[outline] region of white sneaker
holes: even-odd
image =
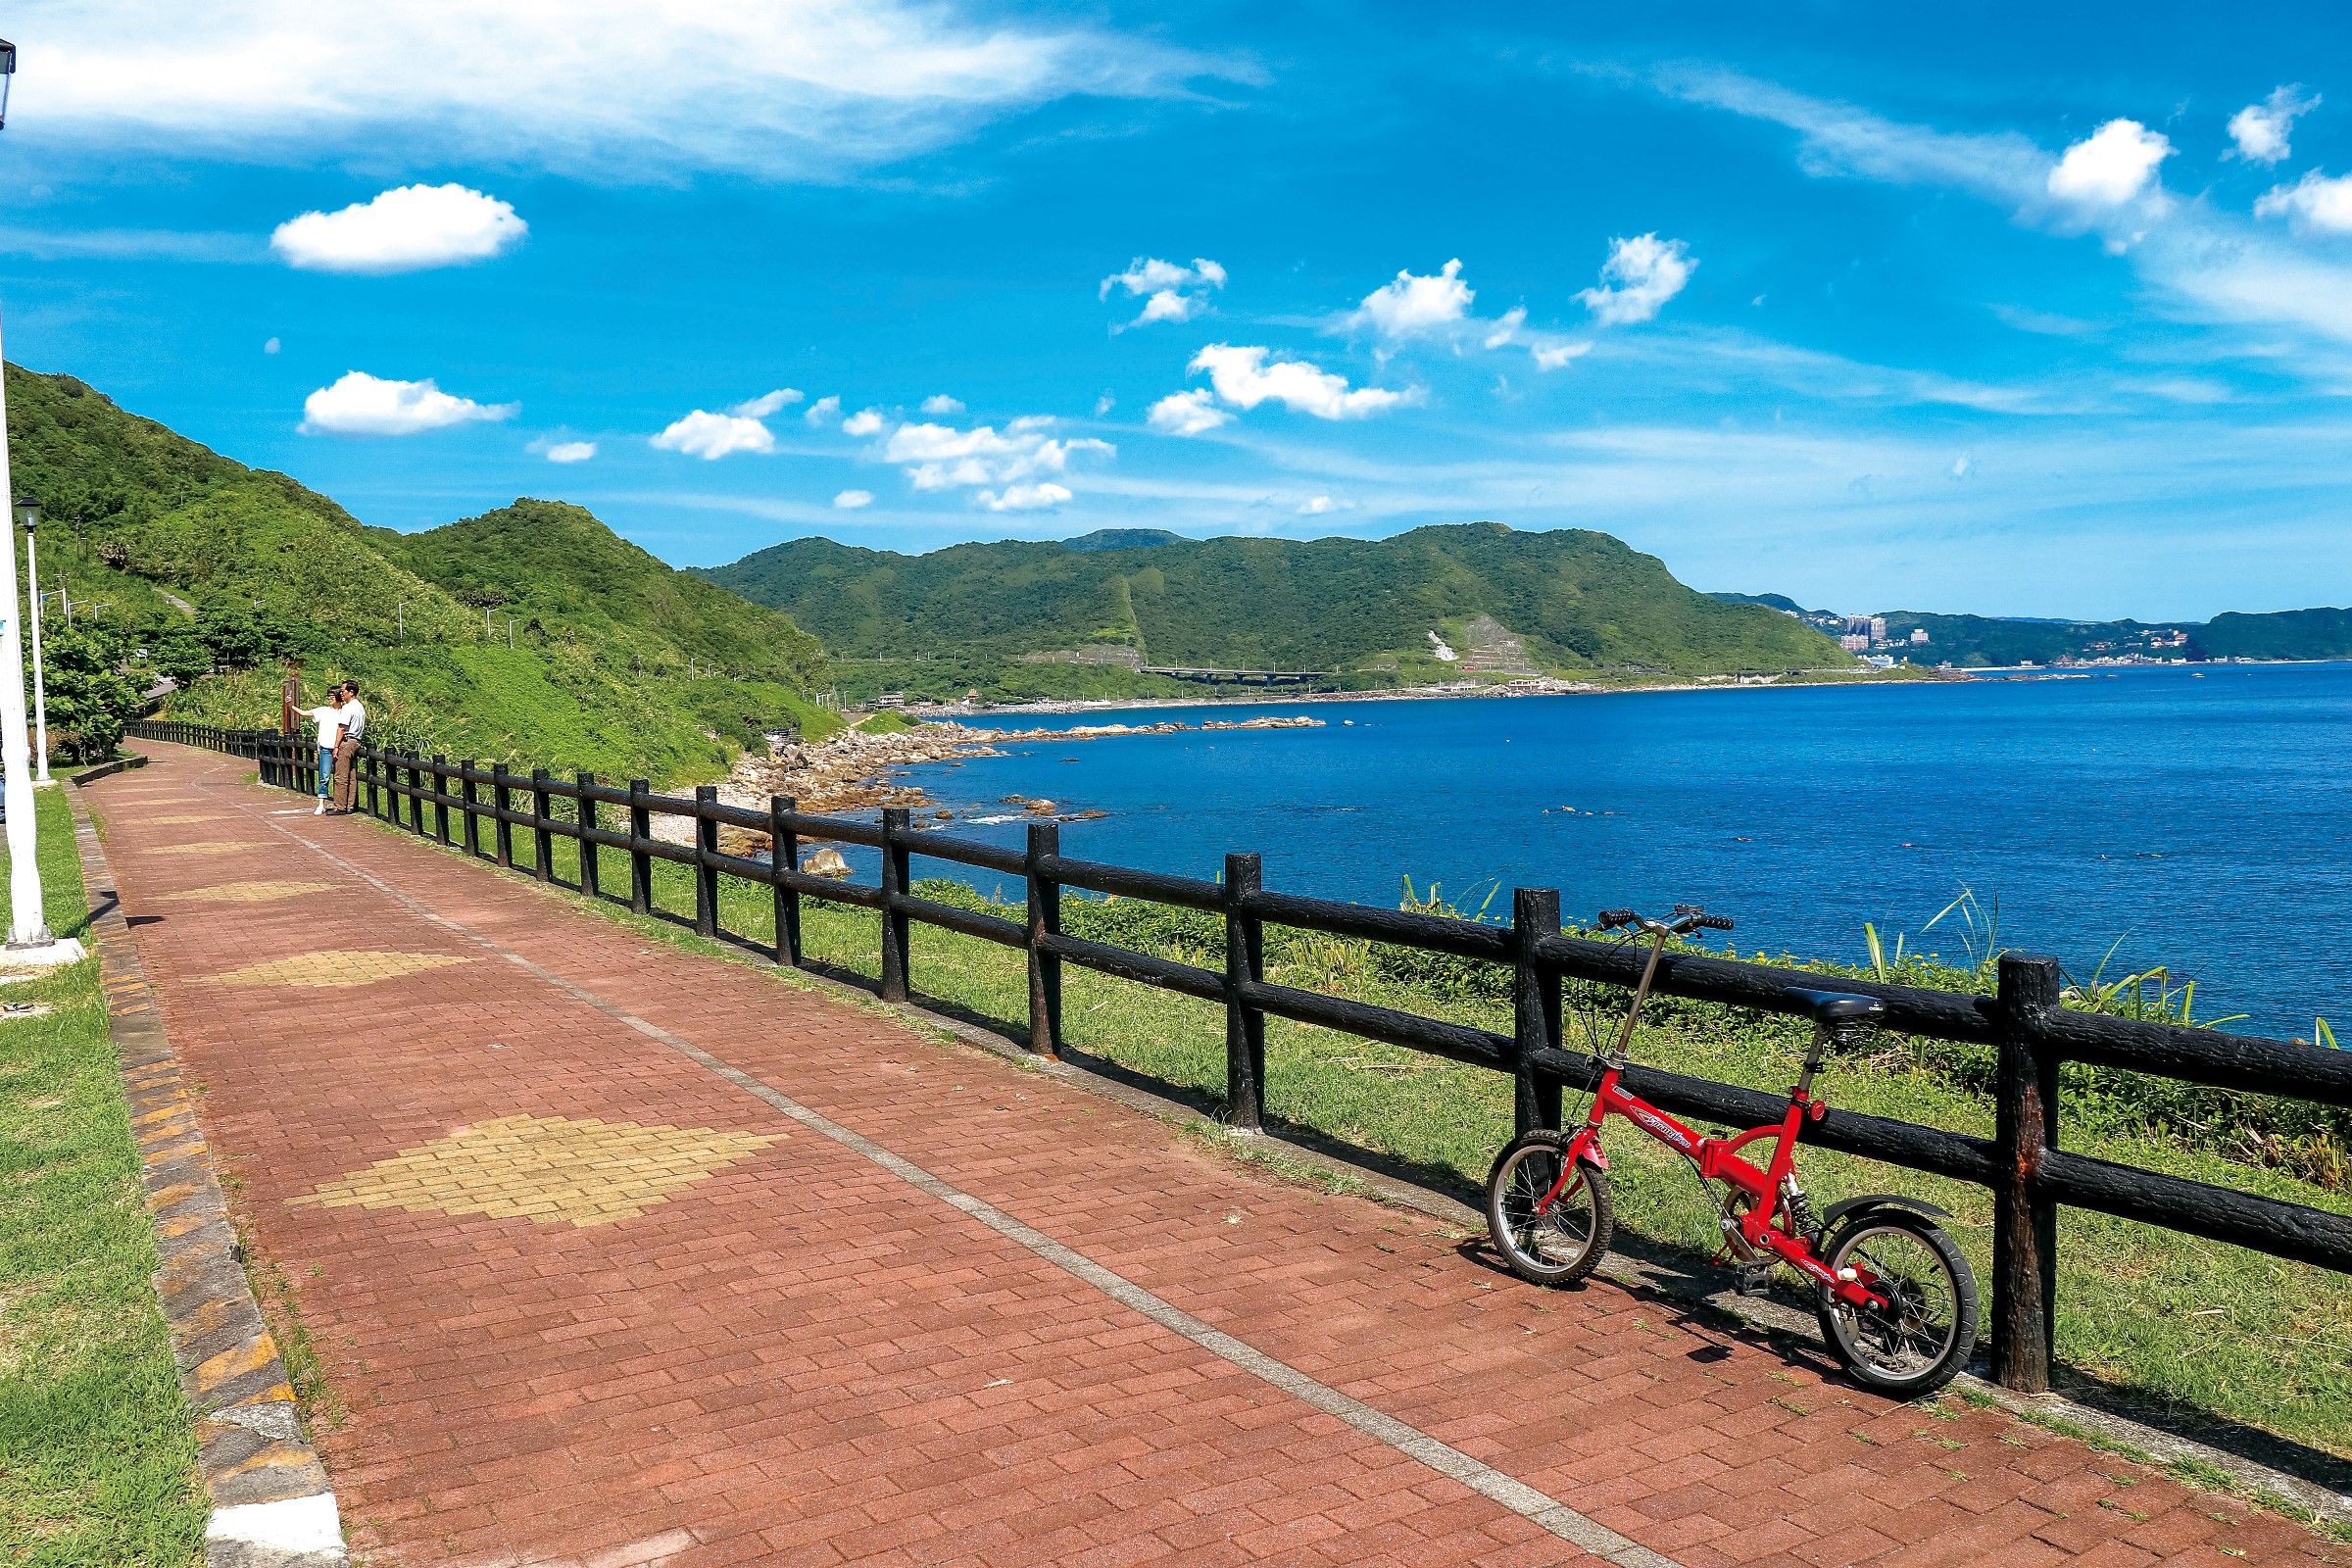
[[[324,814],[326,808],[326,803],[323,801],[319,801],[315,808],[314,814]]]

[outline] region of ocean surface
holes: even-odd
[[[1065,854],[1213,879],[1227,851],[1261,852],[1268,888],[1395,906],[1405,877],[1474,910],[1498,887],[1492,911],[1507,919],[1512,885],[1557,888],[1572,918],[1609,906],[1697,903],[1738,919],[1737,948],[1861,962],[1864,925],[1954,957],[1963,954],[1957,915],[1922,929],[1965,889],[1997,917],[2000,946],[2055,954],[2078,978],[2167,965],[2176,985],[2193,978],[2198,1019],[2245,1013],[2236,1030],[2310,1038],[2315,1016],[2352,1024],[2336,957],[2352,900],[2352,663],[2091,671],[2088,677],[1481,700],[1240,705],[978,720],[1003,729],[1298,712],[1324,720],[1324,728],[1016,743],[1004,757],[919,767],[910,776],[960,817],[950,831],[1017,845],[1024,827],[1005,795],[1050,798],[1058,811],[1109,813],[1062,827]],[[1017,900],[1018,882],[918,858],[916,876],[951,874]]]

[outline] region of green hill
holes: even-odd
[[[1367,687],[1453,677],[1609,672],[1690,674],[1832,667],[1853,662],[1819,633],[1768,609],[1721,603],[1678,584],[1660,563],[1604,534],[1578,529],[1521,533],[1492,522],[1423,528],[1387,540],[1176,539],[1149,533],[1131,543],[1115,532],[1066,543],[975,543],[911,557],[805,538],[777,545],[703,574],[745,597],[787,612],[835,653],[844,691],[951,689],[967,682],[993,694],[1200,692],[1142,672],[1154,666],[1329,671],[1334,685]]]
[[[678,783],[718,776],[764,730],[795,721],[814,731],[833,723],[805,694],[824,678],[822,649],[786,616],[669,568],[576,507],[531,500],[415,536],[363,526],[340,507],[283,474],[252,469],[124,410],[74,377],[33,372],[6,367],[14,485],[48,517],[39,533],[44,591],[65,585],[82,614],[119,633],[133,660],[164,668],[176,649],[202,644],[194,668],[218,660],[243,667],[201,678],[169,701],[170,714],[236,724],[275,725],[280,659],[302,660],[306,694],[346,673],[362,681],[381,735],[449,755],[534,761]]]

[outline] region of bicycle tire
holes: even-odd
[[[1568,1134],[1540,1129],[1517,1138],[1496,1156],[1488,1181],[1487,1212],[1493,1244],[1513,1272],[1530,1283],[1549,1287],[1573,1284],[1589,1276],[1607,1252],[1615,1225],[1607,1173],[1588,1163],[1580,1167],[1578,1184],[1563,1196],[1550,1214],[1539,1221],[1532,1213],[1533,1196],[1548,1190],[1572,1141]]]
[[[1871,1318],[1838,1302],[1825,1288],[1816,1307],[1826,1344],[1853,1380],[1877,1391],[1908,1398],[1941,1390],[1968,1363],[1978,1333],[1978,1289],[1973,1270],[1949,1236],[1926,1217],[1903,1209],[1881,1208],[1853,1216],[1824,1247],[1822,1258],[1835,1271],[1859,1252],[1880,1275],[1895,1279],[1913,1308],[1891,1323],[1882,1313]],[[1930,1259],[1946,1282],[1938,1301],[1934,1283],[1911,1277],[1921,1260]],[[1931,1313],[1948,1316],[1948,1327],[1930,1328]],[[1869,1244],[1882,1237],[1881,1257],[1866,1250]],[[1888,1270],[1877,1264],[1892,1261],[1902,1253],[1900,1266]]]

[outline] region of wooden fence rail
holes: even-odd
[[[780,796],[762,809],[724,806],[707,786],[690,799],[655,794],[643,779],[619,788],[596,780],[362,748],[357,774],[370,815],[501,866],[514,865],[514,830],[531,834],[533,875],[549,882],[556,838],[579,845],[578,889],[653,914],[653,862],[694,866],[694,929],[726,939],[719,917],[721,877],[772,889],[776,963],[801,965],[801,900],[810,898],[875,910],[882,924],[880,996],[904,1002],[911,990],[909,932],[917,921],[1023,951],[1029,971],[1027,1048],[1047,1056],[1061,1051],[1061,976],[1065,963],[1221,1004],[1227,1015],[1227,1120],[1253,1131],[1264,1118],[1264,1018],[1276,1015],[1513,1075],[1518,1128],[1558,1125],[1562,1086],[1593,1082],[1596,1060],[1563,1046],[1560,993],[1564,979],[1631,988],[1643,958],[1638,949],[1567,935],[1554,891],[1516,889],[1508,927],[1265,891],[1256,855],[1230,855],[1218,882],[1065,858],[1054,824],[1034,824],[1021,851],[912,828],[907,810],[888,808],[875,822],[806,814]],[[2039,1393],[2049,1382],[2057,1209],[2067,1204],[2352,1273],[2352,1217],[2063,1152],[2058,1069],[2067,1061],[2096,1063],[2189,1082],[2352,1106],[2352,1052],[2065,1009],[2055,959],[2005,954],[1992,997],[1855,980],[1838,986],[1885,1003],[1884,1027],[1899,1033],[1986,1046],[1996,1054],[1996,1134],[1991,1140],[1836,1108],[1802,1126],[1804,1142],[1984,1187],[1994,1196],[1994,1260],[1989,1340],[1996,1378],[2010,1388]],[[1508,1035],[1265,981],[1262,931],[1271,924],[1481,960],[1513,970],[1514,1030]],[[1226,934],[1224,965],[1208,969],[1072,936],[1061,929],[1067,888],[1171,905],[1220,915]],[[1654,992],[1757,1011],[1803,1012],[1794,992],[1823,984],[1818,974],[1692,954],[1662,957]],[[141,738],[202,747],[255,760],[264,783],[309,792],[317,787],[317,749],[292,736],[150,720],[128,726]],[[1778,1120],[1787,1102],[1766,1093],[1635,1065],[1626,1077],[1634,1091],[1671,1110],[1740,1128]],[[916,855],[1023,878],[1024,921],[955,907],[913,894],[909,863]],[[872,886],[805,874],[795,863],[801,846],[816,840],[879,849],[881,875]],[[775,848],[765,860],[720,850],[721,826],[766,835]],[[601,850],[627,858],[627,894],[606,894]],[[656,837],[655,816],[690,818],[688,842]]]

